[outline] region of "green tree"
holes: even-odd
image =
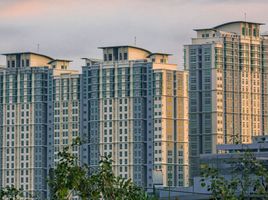
[[[134,200],[138,199],[143,200],[148,199],[148,197],[142,189],[134,184],[130,179],[126,179],[119,177],[115,176],[113,172],[112,171],[112,161],[110,157],[108,156],[109,157],[104,157],[100,162],[100,170],[96,173],[94,174],[90,177],[97,186],[96,185],[97,191],[97,193],[104,199],[127,199]]]
[[[121,200],[125,199],[134,200],[146,200],[150,198],[147,195],[143,190],[143,189],[137,186],[129,179],[124,179],[120,177],[115,176],[112,170],[112,162],[111,157],[108,156],[101,159],[99,169],[91,175],[89,175],[90,168],[87,166],[80,166],[79,163],[78,158],[72,155],[69,151],[67,146],[63,151],[59,153],[60,159],[59,163],[56,165],[55,169],[51,169],[49,178],[48,182],[50,189],[51,199],[56,200],[69,200],[72,195],[78,195],[82,200],[93,199],[98,199]]]
[[[69,148],[65,147],[63,151],[59,153],[60,160],[55,169],[50,169],[48,184],[50,188],[51,198],[51,199],[58,200],[65,200],[70,199],[71,195],[75,192],[79,190],[81,184],[87,176],[87,171],[85,167],[82,167],[78,165],[78,159],[70,153],[69,152]]]
[[[262,161],[257,160],[254,154],[248,151],[241,153],[239,157],[228,162],[231,166],[232,170],[231,170],[229,178],[221,175],[217,169],[209,167],[208,165],[202,167],[201,172],[202,170],[201,176],[202,174],[201,185],[202,187],[206,187],[212,194],[213,199],[218,200],[218,199],[227,200],[234,200],[257,199],[268,199],[268,172],[261,162]]]
[[[6,199],[13,200],[21,199],[19,198],[23,197],[23,192],[20,188],[19,190],[17,189],[12,185],[13,186],[7,186],[3,188],[0,189],[0,199],[2,200]]]

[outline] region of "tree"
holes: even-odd
[[[60,159],[55,169],[50,169],[48,184],[50,188],[51,198],[51,199],[60,200],[65,200],[69,199],[74,192],[79,190],[80,186],[84,180],[83,179],[87,176],[87,172],[85,167],[82,167],[78,165],[78,161],[76,157],[69,153],[69,148],[65,147],[62,152],[59,152]]]
[[[69,200],[72,195],[78,195],[82,200],[93,199],[98,199],[121,200],[125,199],[134,200],[146,200],[150,198],[147,195],[143,190],[143,189],[135,185],[130,179],[126,179],[119,177],[115,176],[112,170],[112,161],[110,156],[103,157],[100,162],[100,166],[98,170],[90,176],[89,174],[90,168],[87,166],[80,166],[77,157],[73,156],[69,151],[67,146],[63,151],[59,153],[60,159],[59,163],[56,165],[55,169],[51,169],[49,178],[48,182],[50,189],[51,199],[56,200]]]
[[[22,196],[23,198],[23,192],[20,188],[19,190],[17,189],[12,185],[13,186],[7,186],[3,188],[0,188],[0,200],[8,199],[11,200],[16,200],[21,198]]]
[[[229,178],[220,174],[218,170],[207,165],[201,169],[202,173],[201,186],[207,188],[212,194],[213,199],[218,200],[218,199],[227,200],[234,200],[257,199],[268,199],[268,172],[267,170],[260,161],[256,159],[255,155],[252,152],[246,151],[244,153],[240,153],[238,158],[232,159],[229,163],[232,168]]]
[[[111,157],[107,156],[109,157],[103,157],[105,158],[100,161],[100,170],[95,174],[91,177],[97,185],[97,189],[102,198],[107,199],[127,199],[134,200],[138,199],[143,200],[148,199],[148,197],[142,189],[134,184],[130,179],[126,179],[119,177],[115,176],[113,172],[112,171],[112,162]]]

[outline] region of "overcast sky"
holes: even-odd
[[[219,24],[231,21],[240,20],[244,20],[246,12],[247,21],[261,22],[268,23],[268,0],[0,0],[0,53],[16,52],[23,51],[32,51],[36,52],[39,43],[39,53],[45,54],[54,58],[69,59],[74,60],[72,67],[78,68],[84,62],[80,61],[80,57],[101,58],[101,51],[96,47],[115,45],[134,45],[134,39],[136,36],[136,45],[154,52],[163,52],[173,54],[172,62],[182,66],[182,45],[190,43],[190,38],[195,36],[193,28],[203,28],[212,27]],[[268,25],[262,26],[262,32],[268,31]],[[4,57],[0,56],[0,64],[5,64]]]

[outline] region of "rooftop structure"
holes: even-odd
[[[17,68],[30,67],[47,66],[49,62],[51,62],[53,59],[51,57],[44,55],[36,53],[30,52],[21,52],[17,53],[10,53],[2,54],[6,56],[6,60],[7,62],[6,64],[7,68]]]
[[[257,160],[261,160],[266,167],[268,168],[268,136],[255,136],[253,137],[252,138],[252,143],[246,144],[225,144],[217,145],[217,151],[216,153],[208,154],[203,154],[200,156],[201,160],[201,165],[203,164],[207,164],[212,167],[217,168],[221,174],[227,175],[231,175],[230,174],[233,168],[231,162],[236,159],[241,157],[245,152],[252,152],[255,156]]]

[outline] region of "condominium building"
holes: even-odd
[[[189,71],[189,136],[191,177],[199,174],[199,154],[216,153],[216,144],[250,143],[252,136],[262,135],[268,132],[267,127],[268,123],[267,116],[267,79],[266,81],[268,63],[263,57],[267,56],[267,41],[264,36],[260,36],[260,23],[241,21],[236,21],[219,25],[211,28],[199,29],[194,29],[197,33],[197,37],[192,39],[192,45],[185,45],[184,53],[185,65],[185,69]]]
[[[81,126],[81,138],[88,143],[84,145],[82,156],[83,161],[93,167],[97,167],[101,156],[111,155],[113,160],[113,169],[115,174],[127,178],[131,178],[134,182],[143,187],[148,189],[153,188],[153,179],[154,171],[162,171],[163,185],[182,186],[188,185],[188,103],[187,86],[188,74],[184,72],[177,70],[177,66],[168,63],[168,54],[158,53],[153,53],[144,49],[132,46],[114,46],[110,47],[100,47],[103,51],[103,61],[86,59],[86,65],[83,69],[82,75],[81,86],[82,95],[81,100],[81,116],[83,120]]]
[[[260,61],[262,68],[262,78],[261,76],[262,84],[262,104],[261,108],[262,116],[262,121],[261,126],[263,135],[268,135],[268,34],[266,31],[266,34],[262,34],[261,52],[260,57],[261,55],[261,61]]]
[[[0,77],[1,81],[1,140],[1,186],[13,185],[17,188],[21,188],[27,192],[26,197],[30,194],[38,195],[41,198],[45,198],[47,189],[46,185],[47,164],[46,160],[47,152],[47,113],[47,93],[49,77],[52,74],[46,66],[51,59],[50,57],[29,53],[5,54],[7,59],[7,67],[2,69]]]
[[[0,187],[13,185],[17,188],[22,188],[25,192],[26,199],[33,197],[44,199],[49,198],[49,191],[47,185],[49,170],[54,167],[59,160],[58,153],[65,147],[71,145],[79,135],[84,143],[82,149],[73,146],[71,152],[81,158],[81,162],[88,164],[94,168],[98,167],[101,156],[111,155],[113,160],[113,169],[116,175],[131,179],[139,185],[151,191],[154,185],[153,177],[161,172],[164,186],[188,186],[188,74],[189,73],[178,70],[176,65],[168,63],[169,54],[153,53],[141,48],[129,46],[118,46],[116,47],[103,47],[103,60],[85,59],[87,65],[83,69],[82,76],[75,70],[69,70],[69,60],[54,59],[44,55],[28,52],[5,54],[7,61],[6,67],[0,68],[0,109],[3,114],[0,117]]]
[[[71,74],[76,72],[67,69],[66,61],[55,60],[47,56],[29,52],[17,53],[5,54],[7,62],[6,67],[1,68],[0,75],[0,108],[1,112],[0,121],[0,186],[3,187],[13,185],[24,190],[26,199],[32,196],[41,199],[47,199],[47,180],[48,170],[53,167],[56,160],[55,154],[58,150],[58,146],[67,142],[71,142],[73,134],[78,134],[78,127],[66,129],[65,117],[66,109],[66,101],[70,112],[75,118],[79,98],[79,93],[77,75],[72,76]],[[73,123],[68,113],[69,118],[67,127]],[[66,141],[66,133],[68,136],[69,141]],[[66,92],[66,86],[70,86],[68,90]],[[62,119],[61,123],[57,120]],[[74,120],[79,121],[76,117]]]
[[[75,140],[79,137],[80,127],[80,74],[78,74],[78,71],[69,69],[69,60],[54,60],[49,63],[53,69],[53,81],[49,93],[50,100],[50,104],[48,108],[50,113],[52,117],[50,127],[51,125],[51,131],[49,131],[49,137],[51,140],[48,146],[49,150],[48,158],[49,168],[54,167],[57,162],[59,161],[59,157],[58,153],[64,149],[62,148],[69,146],[72,150],[73,155],[79,157],[79,149],[77,145],[70,147],[70,145],[75,144]]]

